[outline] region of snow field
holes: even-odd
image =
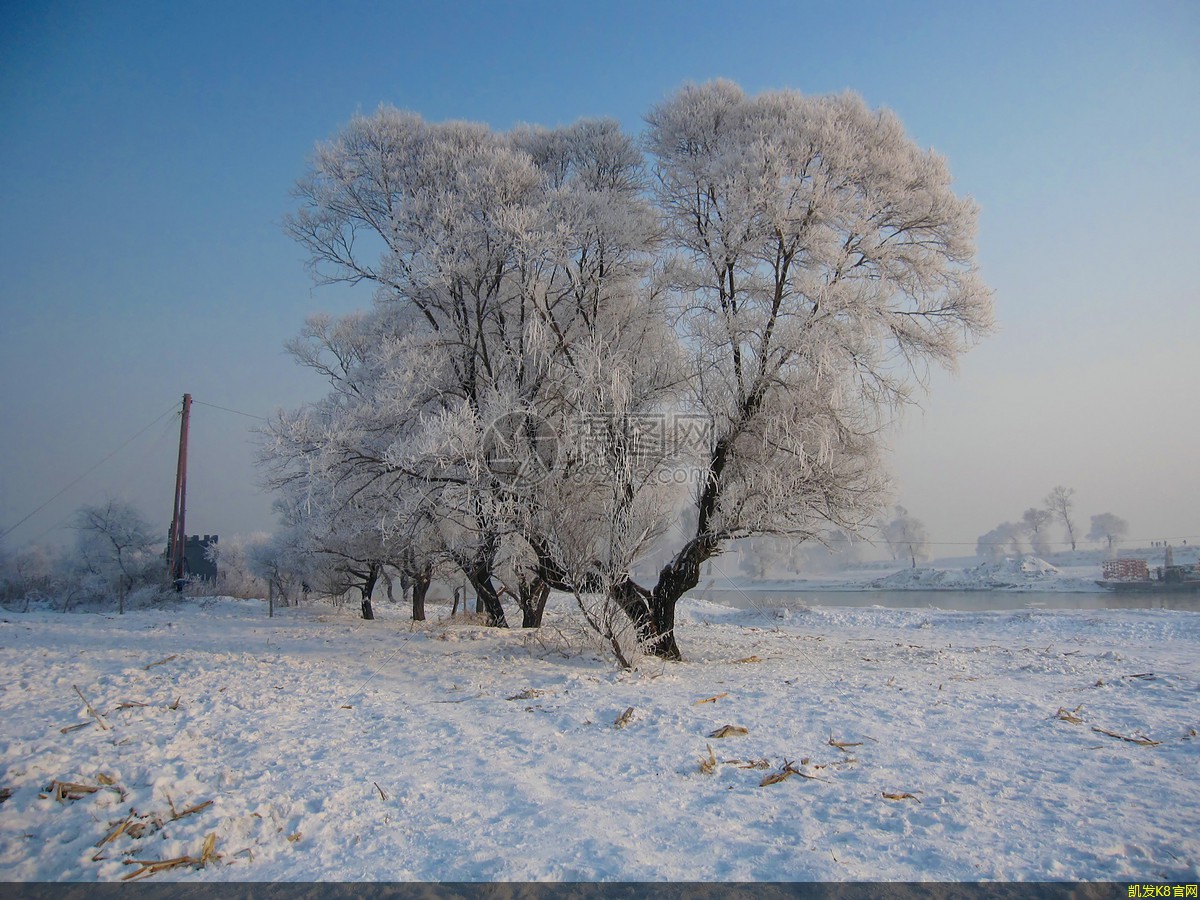
[[[491,630],[461,618],[412,626],[390,605],[374,623],[326,606],[283,610],[270,620],[259,602],[219,601],[115,615],[0,614],[0,787],[12,793],[0,806],[0,879],[116,880],[141,870],[127,860],[200,859],[209,834],[215,853],[203,868],[185,863],[143,876],[158,880],[771,880],[1070,879],[1195,881],[1200,873],[1200,614],[1154,611],[967,613],[881,609],[732,610],[693,600],[680,606],[681,665],[644,659],[636,672],[621,672],[578,637],[567,603],[554,602],[542,633]],[[53,780],[99,788],[76,799],[54,799]],[[726,723],[748,729],[743,736],[708,737]],[[799,774],[760,787],[788,762]],[[109,728],[96,725],[75,685]],[[134,826],[96,847],[127,820]],[[717,765],[701,771],[710,746]]]

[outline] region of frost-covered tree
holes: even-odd
[[[1043,501],[1048,512],[1055,518],[1061,521],[1065,529],[1072,551],[1076,550],[1073,515],[1075,489],[1060,485],[1053,488]]]
[[[879,509],[884,483],[879,457],[880,430],[894,406],[908,402],[930,362],[951,365],[973,337],[990,326],[990,294],[975,273],[975,210],[971,201],[955,197],[944,160],[917,147],[891,112],[871,110],[854,94],[810,98],[789,90],[750,97],[726,81],[685,88],[649,112],[646,145],[654,157],[655,193],[667,238],[667,270],[687,375],[679,406],[711,421],[711,444],[693,461],[695,526],[649,590],[629,585],[626,594],[654,653],[672,659],[680,656],[673,632],[675,603],[698,582],[701,565],[730,540],[759,533],[809,538],[832,525],[856,529]]]
[[[930,363],[948,365],[990,324],[990,295],[974,272],[974,205],[954,195],[944,161],[914,145],[892,114],[872,111],[854,95],[811,98],[787,91],[747,98],[734,84],[687,87],[650,112],[645,144],[655,160],[648,190],[637,148],[610,122],[584,122],[562,130],[523,129],[505,136],[465,124],[433,125],[391,109],[358,119],[318,151],[289,226],[323,278],[376,285],[376,308],[354,325],[353,351],[328,367],[335,389],[326,401],[278,422],[273,453],[293,477],[364,470],[368,479],[422,486],[448,553],[475,587],[495,625],[505,622],[495,578],[504,541],[531,555],[536,580],[622,610],[651,654],[678,659],[674,622],[676,602],[698,582],[701,566],[732,540],[764,534],[804,540],[837,528],[854,530],[873,520],[884,496],[879,437],[894,408],[911,400]],[[645,424],[655,418],[701,424],[665,453],[645,453]],[[631,573],[657,547],[669,557],[652,584],[640,585]],[[543,454],[546,432],[561,453],[551,464]],[[587,441],[567,439],[587,422]],[[687,533],[674,531],[684,505]],[[658,206],[656,229],[646,199]]]
[[[739,566],[741,571],[753,579],[759,580],[764,579],[774,572],[782,561],[780,548],[775,541],[765,537],[748,539],[740,543],[739,549]]]
[[[1008,556],[1021,556],[1024,551],[1021,541],[1025,531],[1024,521],[1020,524],[1005,522],[978,538],[976,550],[977,555],[991,562],[1000,562]]]
[[[1126,521],[1111,513],[1103,513],[1091,517],[1091,527],[1086,540],[1099,541],[1106,541],[1108,552],[1111,553],[1115,543],[1120,541],[1127,536],[1129,527]]]
[[[268,542],[271,536],[265,532],[255,532],[248,535],[236,534],[220,542],[210,544],[206,551],[207,558],[217,567],[218,574],[213,590],[221,595],[250,599],[266,597],[268,585],[254,573],[249,556],[250,548]]]
[[[118,613],[123,614],[128,595],[137,587],[153,584],[165,578],[165,565],[160,555],[162,538],[133,506],[123,501],[111,499],[103,503],[81,507],[75,515],[72,526],[77,532],[75,561],[90,593],[96,596],[105,593],[115,594],[118,601]]]
[[[32,545],[0,554],[0,601],[7,603],[16,600],[50,599],[56,591],[56,572],[63,568],[61,554],[41,545]]]
[[[504,423],[554,422],[556,436],[580,413],[575,385],[598,346],[624,336],[623,318],[645,316],[630,285],[642,278],[654,224],[642,192],[641,155],[613,122],[587,121],[556,131],[526,127],[506,136],[464,123],[434,124],[385,107],[370,117],[358,117],[332,141],[319,147],[310,172],[297,187],[302,208],[289,219],[289,230],[310,252],[314,269],[324,281],[368,282],[376,287],[376,310],[353,321],[315,321],[294,351],[301,362],[325,373],[335,389],[326,402],[281,419],[273,429],[272,462],[288,461],[289,477],[307,477],[316,471],[357,471],[353,477],[384,482],[399,495],[413,488],[435,512],[445,552],[465,573],[495,624],[507,624],[494,575],[505,536],[512,531],[539,544],[538,580],[555,554],[537,539],[537,499],[529,496],[527,473],[509,465],[526,462],[524,429],[506,430]],[[513,443],[502,465],[496,460],[496,437]]]
[[[286,606],[297,602],[308,586],[321,574],[314,569],[312,557],[297,534],[286,529],[281,529],[272,534],[257,533],[246,541],[246,561],[253,575],[266,583],[272,604],[277,600]]]
[[[1032,551],[1036,556],[1044,558],[1051,553],[1051,543],[1048,536],[1047,529],[1055,515],[1047,509],[1032,507],[1023,512],[1022,524],[1025,529],[1029,539]]]
[[[881,530],[894,559],[909,558],[911,567],[915,568],[918,559],[927,559],[928,543],[928,533],[923,523],[911,515],[905,507],[897,505],[894,510],[894,516]]]

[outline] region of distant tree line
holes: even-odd
[[[980,537],[977,544],[977,554],[987,560],[998,561],[1008,556],[1019,556],[1028,552],[1039,557],[1048,557],[1053,551],[1054,542],[1051,538],[1051,527],[1056,524],[1062,527],[1063,546],[1069,544],[1071,551],[1077,550],[1077,532],[1074,489],[1060,485],[1054,487],[1044,498],[1041,506],[1026,509],[1019,522],[1005,522]],[[1091,527],[1084,539],[1103,543],[1110,554],[1120,541],[1128,535],[1129,529],[1126,521],[1110,512],[1091,516]]]

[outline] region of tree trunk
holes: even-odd
[[[660,572],[658,582],[646,600],[644,611],[637,613],[637,604],[633,607],[636,614],[634,618],[645,652],[667,660],[680,661],[682,657],[675,636],[675,610],[678,600],[699,582],[701,565],[718,553],[719,538],[709,530],[716,514],[723,485],[722,475],[728,460],[731,438],[723,438],[714,445],[709,461],[705,486],[698,500],[696,534]],[[763,399],[758,395],[743,401],[741,413],[744,421],[750,421]],[[628,613],[630,608],[621,603]]]
[[[425,621],[425,599],[431,580],[431,570],[427,570],[411,579],[412,613],[412,621]]]
[[[541,579],[535,576],[531,582],[522,578],[518,585],[518,601],[522,611],[522,628],[541,628],[545,608],[550,592],[550,585]]]
[[[645,653],[667,660],[679,661],[683,658],[675,637],[675,610],[679,599],[699,582],[701,564],[713,554],[714,545],[709,538],[696,538],[684,547],[672,562],[661,570],[657,585],[650,592],[628,580],[615,586],[610,596],[633,621]]]
[[[482,608],[487,617],[487,625],[494,627],[508,628],[508,625],[502,605],[492,579],[490,568],[478,567],[465,572],[469,581],[476,591],[477,598],[477,609]]]
[[[374,620],[372,601],[372,594],[379,577],[380,567],[375,564],[370,564],[363,583],[360,588],[362,599],[362,618],[366,620]]]

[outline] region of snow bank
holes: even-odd
[[[118,616],[4,613],[0,622],[0,848],[0,880],[116,880],[142,869],[130,860],[194,860],[144,876],[154,880],[978,880],[1195,881],[1200,875],[1200,614],[1149,610],[967,613],[873,608],[737,610],[696,601],[681,605],[679,641],[689,661],[620,672],[582,640],[566,606],[552,606],[541,632],[498,631],[459,617],[412,626],[395,607],[380,603],[375,623],[329,607],[283,609],[271,620],[258,602],[222,601]],[[712,737],[725,724],[747,729],[743,735]]]
[[[1094,591],[1098,588],[1093,580],[1064,574],[1058,568],[1035,556],[1026,555],[958,570],[930,568],[917,568],[903,569],[885,577],[870,582],[869,587],[882,590],[978,590]]]

